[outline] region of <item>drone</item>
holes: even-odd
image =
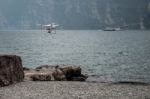
[[[51,24],[44,25],[38,24],[38,26],[42,26],[41,27],[46,29],[48,32],[48,33],[52,33],[53,29],[54,30],[56,34],[56,28],[60,26],[59,25],[54,23],[49,23]]]

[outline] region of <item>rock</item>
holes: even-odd
[[[25,80],[36,81],[49,81],[53,80],[52,74],[54,72],[50,70],[43,70],[37,69],[39,70],[35,69],[31,69],[29,70],[24,70],[25,78]]]
[[[32,80],[35,81],[51,81],[51,75],[47,74],[43,74],[45,73],[41,74],[36,74],[31,76]]]
[[[88,78],[86,77],[88,76],[81,74],[81,68],[79,66],[73,65],[44,65],[40,66],[35,69],[30,70],[26,70],[24,71],[25,73],[25,78],[35,81],[51,81],[49,80],[54,81],[84,81]],[[39,74],[40,72],[40,76]]]
[[[58,68],[60,66],[56,65],[42,65],[38,67],[36,67],[36,70],[54,70]]]
[[[30,70],[30,68],[24,67],[23,66],[23,70]]]
[[[85,81],[87,79],[84,77],[71,77],[73,78],[69,81]]]
[[[75,76],[71,77],[72,78],[67,80],[69,81],[85,81],[88,77],[88,75],[85,75],[81,74],[80,76],[74,77]]]
[[[52,73],[54,80],[59,81],[66,81],[67,80],[65,75],[60,69],[56,69],[56,71],[55,69],[53,73]]]
[[[23,81],[24,77],[23,67],[22,66],[22,62],[20,57],[15,55],[0,55],[0,86],[5,86],[15,83]]]
[[[67,66],[62,66],[58,68],[63,71],[65,74],[66,75],[72,75],[77,76],[81,75],[81,68],[78,66],[71,66],[65,65]]]
[[[78,66],[74,66],[64,65],[66,66],[62,66],[58,68],[63,72],[66,77],[67,80],[72,80],[72,77],[79,77],[81,74],[81,68]]]

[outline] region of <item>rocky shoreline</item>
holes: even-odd
[[[80,66],[72,65],[46,65],[40,66],[34,69],[23,67],[22,64],[21,57],[14,55],[0,55],[0,86],[7,86],[5,87],[0,87],[0,99],[150,99],[150,86],[149,84],[134,82],[129,82],[109,83],[87,82],[82,82],[86,80],[88,76],[83,74],[81,69]]]
[[[29,68],[25,67],[22,66],[22,61],[20,56],[12,55],[0,55],[0,86],[7,86],[15,83],[25,81],[23,80],[30,81],[85,81],[88,77],[88,76],[81,73],[82,71],[80,67],[81,66],[71,65],[43,65],[38,67],[34,69]]]

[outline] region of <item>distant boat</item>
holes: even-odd
[[[103,30],[105,31],[118,31],[122,29],[118,28],[112,28],[108,27]]]

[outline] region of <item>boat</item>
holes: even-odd
[[[108,27],[102,30],[105,31],[118,31],[122,29],[118,28],[112,28]]]

